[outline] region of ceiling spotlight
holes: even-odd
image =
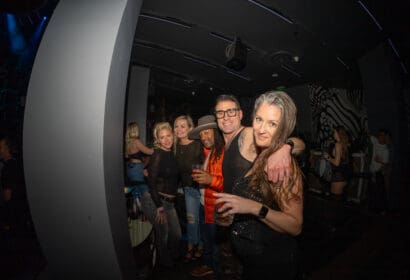
[[[278,65],[285,64],[292,64],[293,61],[294,63],[294,55],[287,51],[278,51],[274,53],[273,54],[271,57],[273,63]]]
[[[294,56],[293,58],[294,62],[299,62],[299,56]]]
[[[211,85],[209,88],[210,91],[213,91],[213,87]]]
[[[272,76],[273,78],[277,78],[279,76],[278,73],[273,73]]]
[[[195,96],[196,92],[194,91],[192,91],[192,96]]]

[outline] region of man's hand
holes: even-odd
[[[269,181],[276,183],[280,181],[288,180],[290,174],[291,154],[291,147],[285,144],[268,158],[267,163],[265,167],[265,171],[268,175]]]
[[[143,170],[144,177],[148,177],[149,175],[148,171],[145,167]]]
[[[199,169],[194,169],[193,171],[192,178],[194,181],[202,185],[207,185],[211,184],[212,180],[212,175],[209,173],[203,170]]]

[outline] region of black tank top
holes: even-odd
[[[228,193],[232,193],[232,189],[234,184],[237,179],[243,176],[245,172],[249,169],[252,163],[244,158],[241,154],[239,150],[238,140],[243,131],[243,130],[235,136],[231,143],[229,147],[225,152],[223,162],[223,166],[224,188],[224,192]]]
[[[134,159],[144,161],[145,154],[140,151],[139,152],[132,154],[131,153],[128,157],[130,158],[128,159]]]

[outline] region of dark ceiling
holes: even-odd
[[[132,58],[132,62],[152,68],[154,82],[168,88],[189,92],[211,88],[243,95],[251,95],[262,90],[282,86],[286,87],[313,82],[332,84],[351,84],[361,80],[356,61],[381,43],[391,41],[403,61],[409,62],[409,35],[405,34],[410,10],[410,1],[324,1],[319,0],[307,1],[278,0],[274,1],[258,0],[185,0],[171,1],[152,0],[144,1],[137,28]],[[247,48],[246,67],[239,72],[226,67],[225,49],[238,36]]]
[[[152,68],[152,82],[157,86],[179,92],[205,91],[230,92],[241,95],[252,95],[259,91],[282,86],[288,87],[308,83],[319,83],[335,85],[360,84],[360,77],[357,62],[362,56],[383,42],[393,50],[394,58],[401,64],[403,77],[408,78],[407,67],[410,62],[409,27],[410,1],[365,0],[361,1],[345,0],[277,0],[273,1],[261,0],[145,0],[143,4],[137,27],[131,61],[135,64]],[[3,10],[16,13],[41,12],[41,16],[50,16],[58,0],[31,0],[19,1],[26,4],[12,10],[4,4],[18,3],[18,1],[3,1]],[[241,70],[234,70],[226,66],[226,48],[236,38],[240,38],[246,49],[246,66]]]

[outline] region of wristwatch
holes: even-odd
[[[292,140],[288,139],[289,140],[286,140],[285,144],[288,144],[291,148],[291,154],[293,152],[294,146],[294,142]]]
[[[269,210],[269,209],[266,205],[262,205],[261,209],[259,210],[258,217],[262,219],[265,218]]]

